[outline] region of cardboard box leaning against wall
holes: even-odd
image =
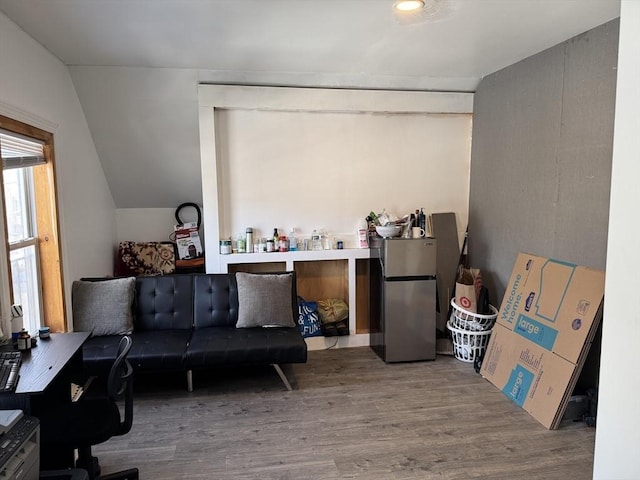
[[[574,364],[514,334],[500,324],[494,326],[482,367],[481,374],[497,387],[511,400],[526,411],[547,428],[556,428],[555,426],[560,406],[564,404],[566,395],[576,368]],[[565,411],[563,407],[560,419]]]
[[[497,322],[517,334],[547,350],[551,351],[573,363],[577,363],[594,324],[599,322],[602,314],[605,275],[603,271],[588,268],[556,260],[521,253],[517,258],[498,316]]]
[[[604,272],[551,259],[520,253],[516,261],[483,362],[480,373],[510,398],[548,428],[557,428],[576,382],[601,318],[604,292]]]

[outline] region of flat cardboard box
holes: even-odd
[[[575,364],[583,357],[585,347],[601,320],[605,276],[605,272],[555,260],[522,253],[517,258],[497,319],[498,323],[536,344],[558,355]]]
[[[517,258],[485,355],[480,373],[546,427],[552,429],[558,427],[576,383],[602,316],[604,289],[604,272],[551,259],[521,253]]]
[[[493,329],[490,341],[483,360],[481,374],[504,393],[511,400],[530,414],[548,429],[557,428],[565,409],[573,387],[572,380],[577,369],[575,365],[514,333],[501,325],[496,324]],[[557,414],[561,408],[562,414]]]

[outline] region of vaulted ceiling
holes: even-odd
[[[393,0],[55,0],[0,0],[0,10],[43,46],[68,65],[117,207],[173,207],[185,201],[201,202],[201,186],[198,129],[197,82],[341,88],[474,91],[482,77],[619,16],[619,0],[426,0],[426,7],[417,14],[401,16],[393,10]]]

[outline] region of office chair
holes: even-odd
[[[133,342],[129,336],[123,336],[119,344],[116,359],[110,371],[107,383],[107,397],[83,398],[76,402],[53,406],[40,416],[42,450],[49,448],[56,449],[63,448],[78,449],[77,468],[85,469],[89,474],[90,480],[139,480],[138,468],[133,468],[120,472],[100,476],[100,467],[97,458],[92,456],[91,447],[104,442],[114,436],[124,435],[131,430],[133,415],[133,400],[132,367],[126,358]],[[122,419],[117,401],[124,398],[124,419]]]

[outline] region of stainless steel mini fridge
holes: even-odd
[[[371,250],[370,279],[370,346],[385,362],[396,362],[426,360],[433,360],[436,356],[436,238],[407,239],[391,238],[382,240],[381,246]]]

